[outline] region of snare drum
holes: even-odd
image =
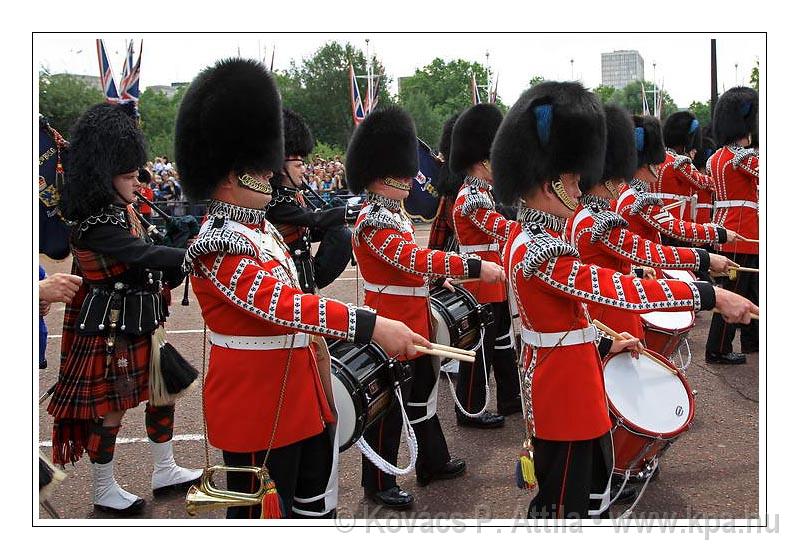
[[[328,343],[331,357],[331,377],[333,394],[338,414],[337,430],[340,452],[345,450],[358,440],[369,426],[383,416],[396,401],[393,389],[393,380],[397,379],[402,386],[410,380],[410,374],[408,366],[401,362],[390,360],[381,348],[375,344],[361,345],[341,340]]]
[[[653,358],[643,354],[636,359],[628,352],[608,356],[604,361],[604,372],[605,386],[611,419],[615,462],[614,471],[623,475],[627,470],[634,476],[646,473],[648,462],[662,454],[671,443],[690,427],[695,413],[695,398],[684,375],[665,358],[657,355]]]
[[[695,326],[695,311],[683,311],[667,312],[658,311],[641,314],[645,335],[645,343],[648,349],[664,356],[672,356],[687,337],[689,332]],[[688,282],[693,282],[697,279],[692,272],[685,270],[663,270],[664,275],[668,278]]]
[[[455,286],[455,293],[443,287],[436,288],[430,292],[431,311],[436,325],[435,342],[465,350],[476,350],[480,342],[480,333],[481,325],[491,321],[491,306],[481,306],[469,292],[460,286]]]

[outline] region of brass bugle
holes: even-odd
[[[268,490],[268,473],[267,469],[257,466],[234,467],[217,465],[206,468],[203,473],[199,486],[193,485],[189,488],[186,498],[186,511],[191,516],[195,516],[200,512],[223,508],[242,506],[261,506],[264,497]],[[245,493],[215,488],[213,481],[213,477],[216,472],[234,472],[251,473],[259,479],[259,489],[253,493]]]

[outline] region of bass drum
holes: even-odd
[[[628,352],[608,356],[604,361],[604,379],[612,425],[615,464],[614,471],[619,474],[629,473],[633,476],[644,476],[652,470],[647,467],[656,459],[661,456],[669,445],[690,428],[695,412],[695,397],[684,375],[662,356],[641,354],[637,360]]]
[[[466,290],[459,286],[455,286],[455,293],[441,286],[430,291],[431,311],[434,319],[436,343],[465,350],[477,350],[480,340],[482,326],[492,321],[491,307],[479,305],[473,296]],[[442,360],[443,365],[449,360]]]
[[[410,379],[409,367],[401,362],[390,360],[383,350],[375,344],[361,345],[341,340],[329,342],[329,351],[331,358],[331,377],[333,394],[338,414],[337,430],[340,452],[345,450],[362,437],[366,428],[382,417],[393,406],[397,405],[392,383],[397,379],[403,387]]]

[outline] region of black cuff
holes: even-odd
[[[716,299],[715,288],[711,283],[705,282],[695,282],[693,283],[700,293],[700,310],[708,310],[713,309],[716,305]]]
[[[362,309],[356,309],[356,325],[354,338],[353,342],[360,344],[368,344],[372,338],[375,326],[377,315],[375,312]]]
[[[479,257],[469,257],[466,259],[467,263],[467,272],[469,278],[479,278],[480,276],[482,261]]]
[[[723,244],[727,242],[727,231],[725,228],[721,227],[717,227],[718,243]]]
[[[642,268],[633,268],[633,271],[636,276],[641,279],[644,278],[644,269]]]
[[[698,272],[702,273],[706,273],[709,269],[710,265],[710,256],[707,250],[699,248],[694,249],[698,256]]]
[[[613,340],[602,335],[598,344],[598,351],[602,360],[610,352],[613,342]]]

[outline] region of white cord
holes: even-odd
[[[395,384],[394,392],[400,407],[403,423],[403,433],[405,437],[409,452],[409,464],[406,468],[401,468],[390,463],[373,450],[363,436],[356,441],[355,444],[365,457],[376,467],[383,472],[390,475],[402,475],[409,474],[415,467],[418,451],[418,446],[415,433],[411,425],[404,406],[399,384]]]
[[[481,326],[481,333],[479,343],[477,347],[481,353],[481,356],[483,365],[485,385],[485,400],[482,408],[477,413],[471,413],[465,410],[460,402],[456,393],[456,390],[449,371],[443,370],[445,373],[449,383],[450,392],[459,411],[467,417],[472,418],[480,417],[487,409],[490,398],[490,391],[488,377],[488,370],[485,359],[485,352],[483,347],[485,328]]]
[[[652,462],[653,468],[650,476],[646,478],[645,482],[640,490],[636,499],[632,505],[625,512],[619,516],[619,519],[625,519],[629,517],[640,500],[644,493],[658,466],[658,457],[655,457]]]

